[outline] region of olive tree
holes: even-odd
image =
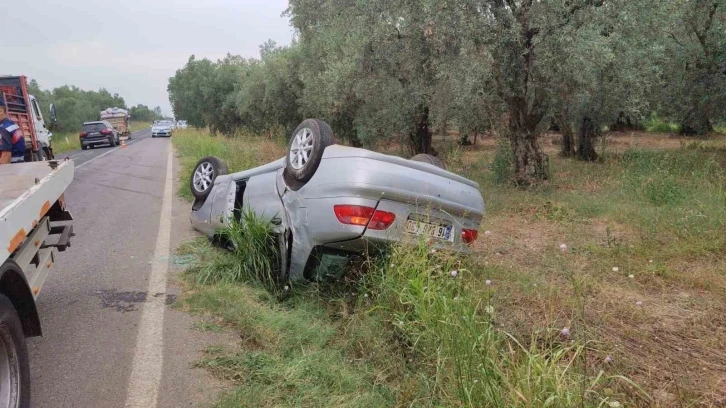
[[[546,86],[551,113],[562,133],[562,155],[590,161],[598,158],[592,139],[599,136],[604,125],[612,123],[614,117],[643,119],[649,112],[654,102],[653,91],[663,84],[658,78],[660,71],[653,58],[663,47],[657,34],[659,22],[652,11],[660,3],[655,1],[631,2],[617,2],[613,1],[596,8],[582,11],[573,24],[562,27],[556,38],[551,39],[549,52],[540,54],[541,63],[558,67],[542,74],[546,77]]]
[[[662,96],[662,110],[680,123],[681,133],[703,135],[711,131],[713,121],[726,118],[726,3],[722,0],[674,0],[666,3],[660,14],[663,24],[660,32],[666,41],[665,48],[660,60],[665,78]]]
[[[335,130],[363,142],[398,136],[408,144],[412,153],[435,153],[432,144],[432,104],[440,83],[438,62],[450,58],[455,58],[458,48],[454,41],[447,42],[436,25],[448,5],[437,1],[387,1],[383,0],[355,1],[291,0],[288,12],[293,24],[300,34],[300,41],[311,58],[306,61],[304,70],[305,96],[303,106],[309,111],[327,111],[337,125]]]

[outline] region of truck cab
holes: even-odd
[[[50,150],[51,148],[51,142],[52,134],[48,129],[45,122],[39,105],[36,99],[33,95],[29,95],[30,104],[32,105],[31,114],[34,125],[35,133],[38,142],[42,148]],[[29,134],[25,134],[26,141],[26,145],[30,145],[32,141]]]
[[[52,134],[47,128],[37,99],[28,93],[27,80],[26,76],[0,76],[0,95],[7,109],[8,117],[18,125],[26,140],[26,148],[25,161],[40,161],[54,159],[51,142]]]

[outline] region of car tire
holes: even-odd
[[[5,354],[0,360],[0,376],[3,382],[0,387],[7,390],[9,395],[4,395],[9,399],[1,403],[10,403],[6,406],[26,408],[30,406],[30,375],[28,351],[21,321],[11,301],[5,295],[0,295],[0,354]],[[9,266],[3,266],[3,271],[12,264],[8,263]]]
[[[414,156],[409,160],[416,161],[431,164],[442,169],[446,169],[446,167],[442,161],[438,157],[428,154],[418,154]]]
[[[213,186],[215,180],[218,176],[228,174],[228,168],[222,159],[214,156],[208,156],[199,160],[195,166],[190,179],[190,188],[195,198],[204,200],[208,196]]]
[[[110,139],[109,137],[109,146],[111,147],[115,147],[115,140],[112,136]]]
[[[84,144],[81,141],[81,149],[84,150],[88,150],[89,146]]]
[[[289,187],[294,190],[299,189],[313,177],[321,161],[325,149],[334,143],[332,130],[328,124],[323,121],[316,119],[307,119],[298,126],[293,133],[285,160],[285,179]]]

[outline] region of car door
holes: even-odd
[[[281,227],[285,221],[285,215],[283,206],[278,192],[276,183],[277,175],[276,171],[256,175],[246,180],[246,184],[242,202],[242,208],[247,211],[252,211],[258,216],[268,220],[280,230],[275,232],[281,232]]]

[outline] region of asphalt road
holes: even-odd
[[[135,133],[125,148],[98,148],[59,155],[71,157],[76,163],[75,179],[65,194],[68,206],[75,219],[73,245],[61,254],[38,299],[38,310],[42,323],[43,337],[29,339],[32,407],[152,407],[208,406],[214,401],[221,387],[205,370],[193,368],[193,362],[200,358],[200,352],[207,344],[231,341],[193,330],[195,318],[171,307],[179,291],[173,284],[178,262],[173,253],[178,244],[194,236],[188,221],[189,205],[176,197],[176,167],[169,138],[150,138],[150,129]]]

